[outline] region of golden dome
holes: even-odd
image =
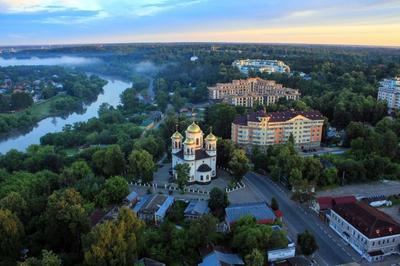
[[[205,140],[212,141],[216,141],[217,139],[217,138],[214,134],[210,133],[206,136]]]
[[[200,127],[194,122],[192,122],[192,124],[188,126],[187,131],[190,133],[200,133],[201,131]]]
[[[186,141],[185,139],[184,144],[189,145],[194,145],[195,143],[194,139],[192,138],[186,138]]]
[[[182,139],[183,137],[177,130],[172,136],[171,138],[176,139]]]

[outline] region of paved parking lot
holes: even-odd
[[[346,185],[346,186],[317,192],[317,196],[334,196],[353,195],[357,197],[359,196],[368,197],[375,195],[383,195],[388,196],[398,194],[400,193],[400,181],[386,180],[388,181],[377,182],[365,184]]]
[[[396,206],[381,208],[378,209],[384,212],[390,216],[396,221],[399,223],[400,223],[400,214],[399,210],[400,206],[398,205]]]

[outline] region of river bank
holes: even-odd
[[[65,125],[86,121],[91,118],[98,116],[98,110],[102,103],[106,103],[116,107],[120,102],[120,94],[127,88],[131,87],[131,84],[120,80],[107,77],[100,77],[108,82],[103,88],[103,92],[97,96],[96,100],[84,107],[83,110],[73,112],[67,115],[63,114],[51,114],[43,119],[34,124],[34,125],[30,130],[29,126],[26,132],[22,128],[20,132],[14,132],[8,136],[0,140],[0,153],[5,153],[12,149],[23,151],[30,145],[40,143],[40,138],[48,133],[61,132]],[[44,115],[46,112],[46,106],[42,106],[39,111]]]

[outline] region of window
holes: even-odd
[[[199,139],[197,137],[196,141],[196,145],[199,145]]]

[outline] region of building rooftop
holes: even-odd
[[[324,118],[322,114],[318,111],[315,110],[311,111],[294,111],[290,110],[288,111],[272,112],[268,113],[262,110],[261,111],[250,113],[249,115],[237,116],[232,123],[242,125],[247,125],[248,122],[259,122],[261,121],[260,117],[269,117],[269,122],[282,122],[287,121],[294,118],[299,115],[303,116],[311,120],[323,120]]]
[[[356,202],[356,198],[353,196],[343,196],[335,197],[325,196],[323,197],[318,197],[317,199],[318,205],[319,203],[320,210],[331,209],[335,204],[339,204],[352,203]]]
[[[143,197],[140,201],[133,209],[134,212],[139,213],[137,212],[153,214],[154,213],[155,215],[163,217],[168,209],[172,204],[174,200],[173,196],[169,196],[158,194],[154,195],[147,195]]]
[[[262,222],[273,221],[276,217],[274,213],[268,206],[265,202],[255,202],[253,203],[248,203],[232,204],[228,206],[225,210],[226,214],[226,218],[229,223],[233,223],[237,222],[241,218],[247,215],[252,216],[256,218],[257,222]]]
[[[205,257],[204,257],[202,263],[198,264],[200,266],[217,266],[236,265],[245,265],[244,261],[243,260],[239,255],[230,253],[223,253],[219,251],[214,251]]]
[[[204,215],[209,213],[210,211],[209,207],[208,206],[208,201],[192,200],[187,207],[184,212],[185,215]]]
[[[335,212],[362,233],[369,238],[375,238],[393,235],[400,234],[400,225],[389,216],[375,208],[368,205],[362,202],[355,202],[353,203],[337,204],[333,207],[333,211]]]
[[[196,150],[195,151],[195,160],[198,160],[208,158],[212,156],[208,155],[204,149],[198,149]],[[183,149],[181,150],[175,154],[178,157],[182,159],[184,159],[184,153]]]
[[[126,201],[130,202],[138,197],[138,196],[137,192],[133,191],[126,197]]]

